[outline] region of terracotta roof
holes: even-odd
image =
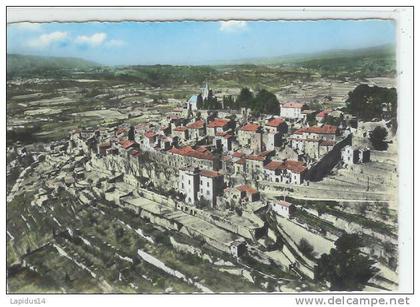
[[[245,163],[245,159],[243,158],[238,159],[235,163],[235,164],[239,164],[243,165]]]
[[[291,206],[292,204],[286,201],[282,200],[279,200],[274,204],[279,205],[284,207],[288,207],[287,208]]]
[[[265,169],[272,170],[283,169],[285,168],[283,163],[281,162],[276,161],[272,161],[270,162],[266,165],[264,167]]]
[[[228,134],[226,133],[228,132],[217,132],[216,131],[215,136],[222,136],[222,137]]]
[[[271,119],[267,122],[267,126],[276,127],[280,126],[281,125],[285,122],[283,118],[279,117]]]
[[[235,157],[240,158],[244,156],[245,155],[241,152],[237,151],[233,153],[233,157]]]
[[[287,160],[283,162],[276,161],[272,161],[263,167],[266,169],[274,171],[275,170],[282,169],[286,169],[291,171],[294,173],[301,173],[305,171],[307,169],[304,162],[292,160]]]
[[[205,124],[204,120],[199,120],[195,122],[186,126],[187,128],[192,129],[199,129],[204,128],[204,124]]]
[[[286,168],[294,173],[300,173],[304,172],[307,168],[304,162],[292,160],[287,160],[283,163],[285,163]]]
[[[139,157],[141,155],[140,151],[134,150],[133,150],[131,154],[131,155],[135,157]]]
[[[318,127],[319,126],[314,126],[302,128],[294,132],[294,134],[301,134],[305,132],[307,133],[324,134],[336,134],[337,130],[337,127],[332,125],[325,125]]]
[[[246,185],[239,185],[241,186],[237,186],[236,189],[242,192],[250,193],[253,194],[257,193],[257,190],[254,188],[250,186]]]
[[[111,143],[108,141],[109,142],[104,142],[99,144],[99,147],[103,148],[107,148],[111,147]]]
[[[118,134],[120,134],[128,131],[128,129],[126,128],[118,128],[116,132]]]
[[[280,106],[283,108],[300,108],[300,109],[306,104],[295,102],[288,102]]]
[[[149,139],[154,137],[156,136],[155,132],[151,131],[148,131],[144,133],[145,137],[149,138]]]
[[[293,132],[293,134],[303,134],[303,133],[305,130],[305,128],[300,128],[302,129],[299,129]]]
[[[292,137],[288,138],[288,140],[293,140],[301,142],[312,142],[316,143],[317,142],[321,142],[321,140],[312,138],[290,138]]]
[[[208,152],[208,148],[205,146],[200,146],[196,148],[196,151],[201,152]]]
[[[231,156],[227,155],[226,156],[222,156],[222,161],[229,161],[233,158]]]
[[[174,131],[178,131],[183,132],[187,130],[188,130],[188,128],[184,126],[178,126],[180,127],[176,127],[174,130]]]
[[[217,172],[209,170],[202,170],[200,173],[201,176],[213,178],[221,176],[221,174]]]
[[[136,144],[136,142],[129,140],[124,140],[126,141],[121,141],[120,143],[123,148],[126,149],[130,148],[131,147]]]
[[[255,132],[261,128],[261,126],[257,124],[253,123],[248,123],[239,129],[242,131]]]
[[[267,150],[265,151],[264,151],[260,153],[259,152],[259,156],[263,156],[264,157],[268,156],[273,153],[274,153],[274,150]]]
[[[337,143],[335,141],[327,140],[323,140],[322,142],[321,140],[320,146],[333,146]]]
[[[245,157],[247,158],[245,159],[249,160],[260,161],[264,161],[266,158],[262,156],[258,155],[250,155]]]
[[[230,121],[231,120],[225,119],[221,119],[217,118],[212,121],[209,122],[208,127],[208,128],[212,128],[223,127],[227,125]]]
[[[316,113],[316,117],[320,117],[324,118],[331,112],[327,110],[323,110],[325,111],[322,111],[317,114]]]
[[[200,159],[209,160],[213,160],[214,157],[213,156],[210,152],[207,151],[203,152],[198,151],[189,146],[185,146],[185,147],[176,148],[176,147],[171,148],[168,152],[179,155],[192,157]]]

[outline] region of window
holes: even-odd
[[[211,186],[210,185],[208,181],[207,183],[207,187]]]
[[[206,194],[209,195],[210,195],[210,191],[208,189]]]

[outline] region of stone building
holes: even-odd
[[[289,184],[296,184],[298,185],[303,183],[307,169],[304,162],[291,160],[287,160],[283,161],[272,161],[268,163],[268,164],[264,166],[264,176],[267,181],[275,182]]]
[[[189,204],[194,204],[197,200],[197,195],[199,188],[199,179],[200,173],[198,167],[194,168],[185,168],[179,170],[179,191],[185,195],[185,202]]]
[[[238,192],[239,200],[243,201],[246,200],[252,202],[257,201],[260,199],[260,195],[258,191],[254,188],[248,185],[239,185],[241,186],[237,186],[233,191],[235,191],[237,194]]]
[[[200,181],[199,186],[198,199],[202,198],[210,202],[210,203],[213,208],[216,207],[216,200],[217,196],[223,195],[224,183],[224,176],[218,172],[207,170],[202,170],[200,173]]]
[[[198,120],[186,126],[188,129],[188,133],[190,141],[191,140],[198,140],[205,136],[206,134],[205,120]]]
[[[210,136],[214,136],[218,133],[222,133],[226,131],[231,128],[231,120],[227,119],[216,118],[208,122],[207,129],[207,135]]]
[[[295,206],[292,204],[286,201],[282,200],[277,200],[279,201],[272,202],[270,205],[271,209],[277,214],[284,217],[288,218],[292,215],[295,210]]]
[[[304,116],[302,112],[305,109],[306,105],[302,103],[294,102],[289,102],[280,105],[280,116],[284,118],[295,120],[298,120],[303,118]]]
[[[339,131],[336,126],[328,125],[324,125],[322,126],[314,126],[302,128],[295,131],[288,139],[292,148],[306,154],[313,159],[321,157],[323,155],[333,148],[336,142]]]
[[[345,165],[351,165],[361,163],[365,163],[370,161],[370,150],[367,148],[355,148],[350,145],[347,145],[342,149],[341,154],[342,159]]]
[[[244,146],[252,149],[258,152],[262,151],[262,128],[260,125],[253,123],[248,123],[239,129],[238,134],[238,141],[241,146]]]
[[[267,121],[265,128],[266,133],[265,133],[263,138],[266,146],[266,150],[274,150],[275,148],[280,146],[282,141],[283,135],[288,132],[288,128],[287,124],[283,118],[279,117],[275,117]]]
[[[180,127],[176,127],[172,130],[172,134],[174,137],[178,137],[180,141],[184,142],[184,141],[188,140],[189,136],[188,132],[188,128],[184,126],[178,126]]]
[[[233,140],[234,139],[233,135],[227,132],[217,132],[214,138],[213,139],[213,145],[218,149],[222,149],[223,152],[227,152],[232,150],[232,146]]]
[[[165,163],[174,168],[181,168],[193,165],[198,167],[201,169],[215,170],[219,170],[221,166],[221,161],[215,156],[205,148],[201,148],[195,149],[190,146],[186,146],[182,147],[173,147],[167,151],[155,156],[155,159],[159,161],[160,160]]]

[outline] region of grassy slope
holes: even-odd
[[[84,70],[96,67],[100,64],[77,58],[55,57],[50,57],[34,56],[15,54],[7,54],[7,73],[8,77],[21,76],[30,76],[33,74],[38,74],[42,75],[50,73],[56,73],[57,71],[70,70]]]

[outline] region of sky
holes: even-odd
[[[329,20],[307,21],[235,21],[190,21],[168,22],[94,22],[72,23],[21,23],[9,24],[7,30],[7,53],[49,56],[77,57],[108,65],[153,64],[212,64],[234,60],[263,57],[270,57],[306,53],[313,53],[337,49],[355,49],[396,43],[395,24],[392,20]]]

